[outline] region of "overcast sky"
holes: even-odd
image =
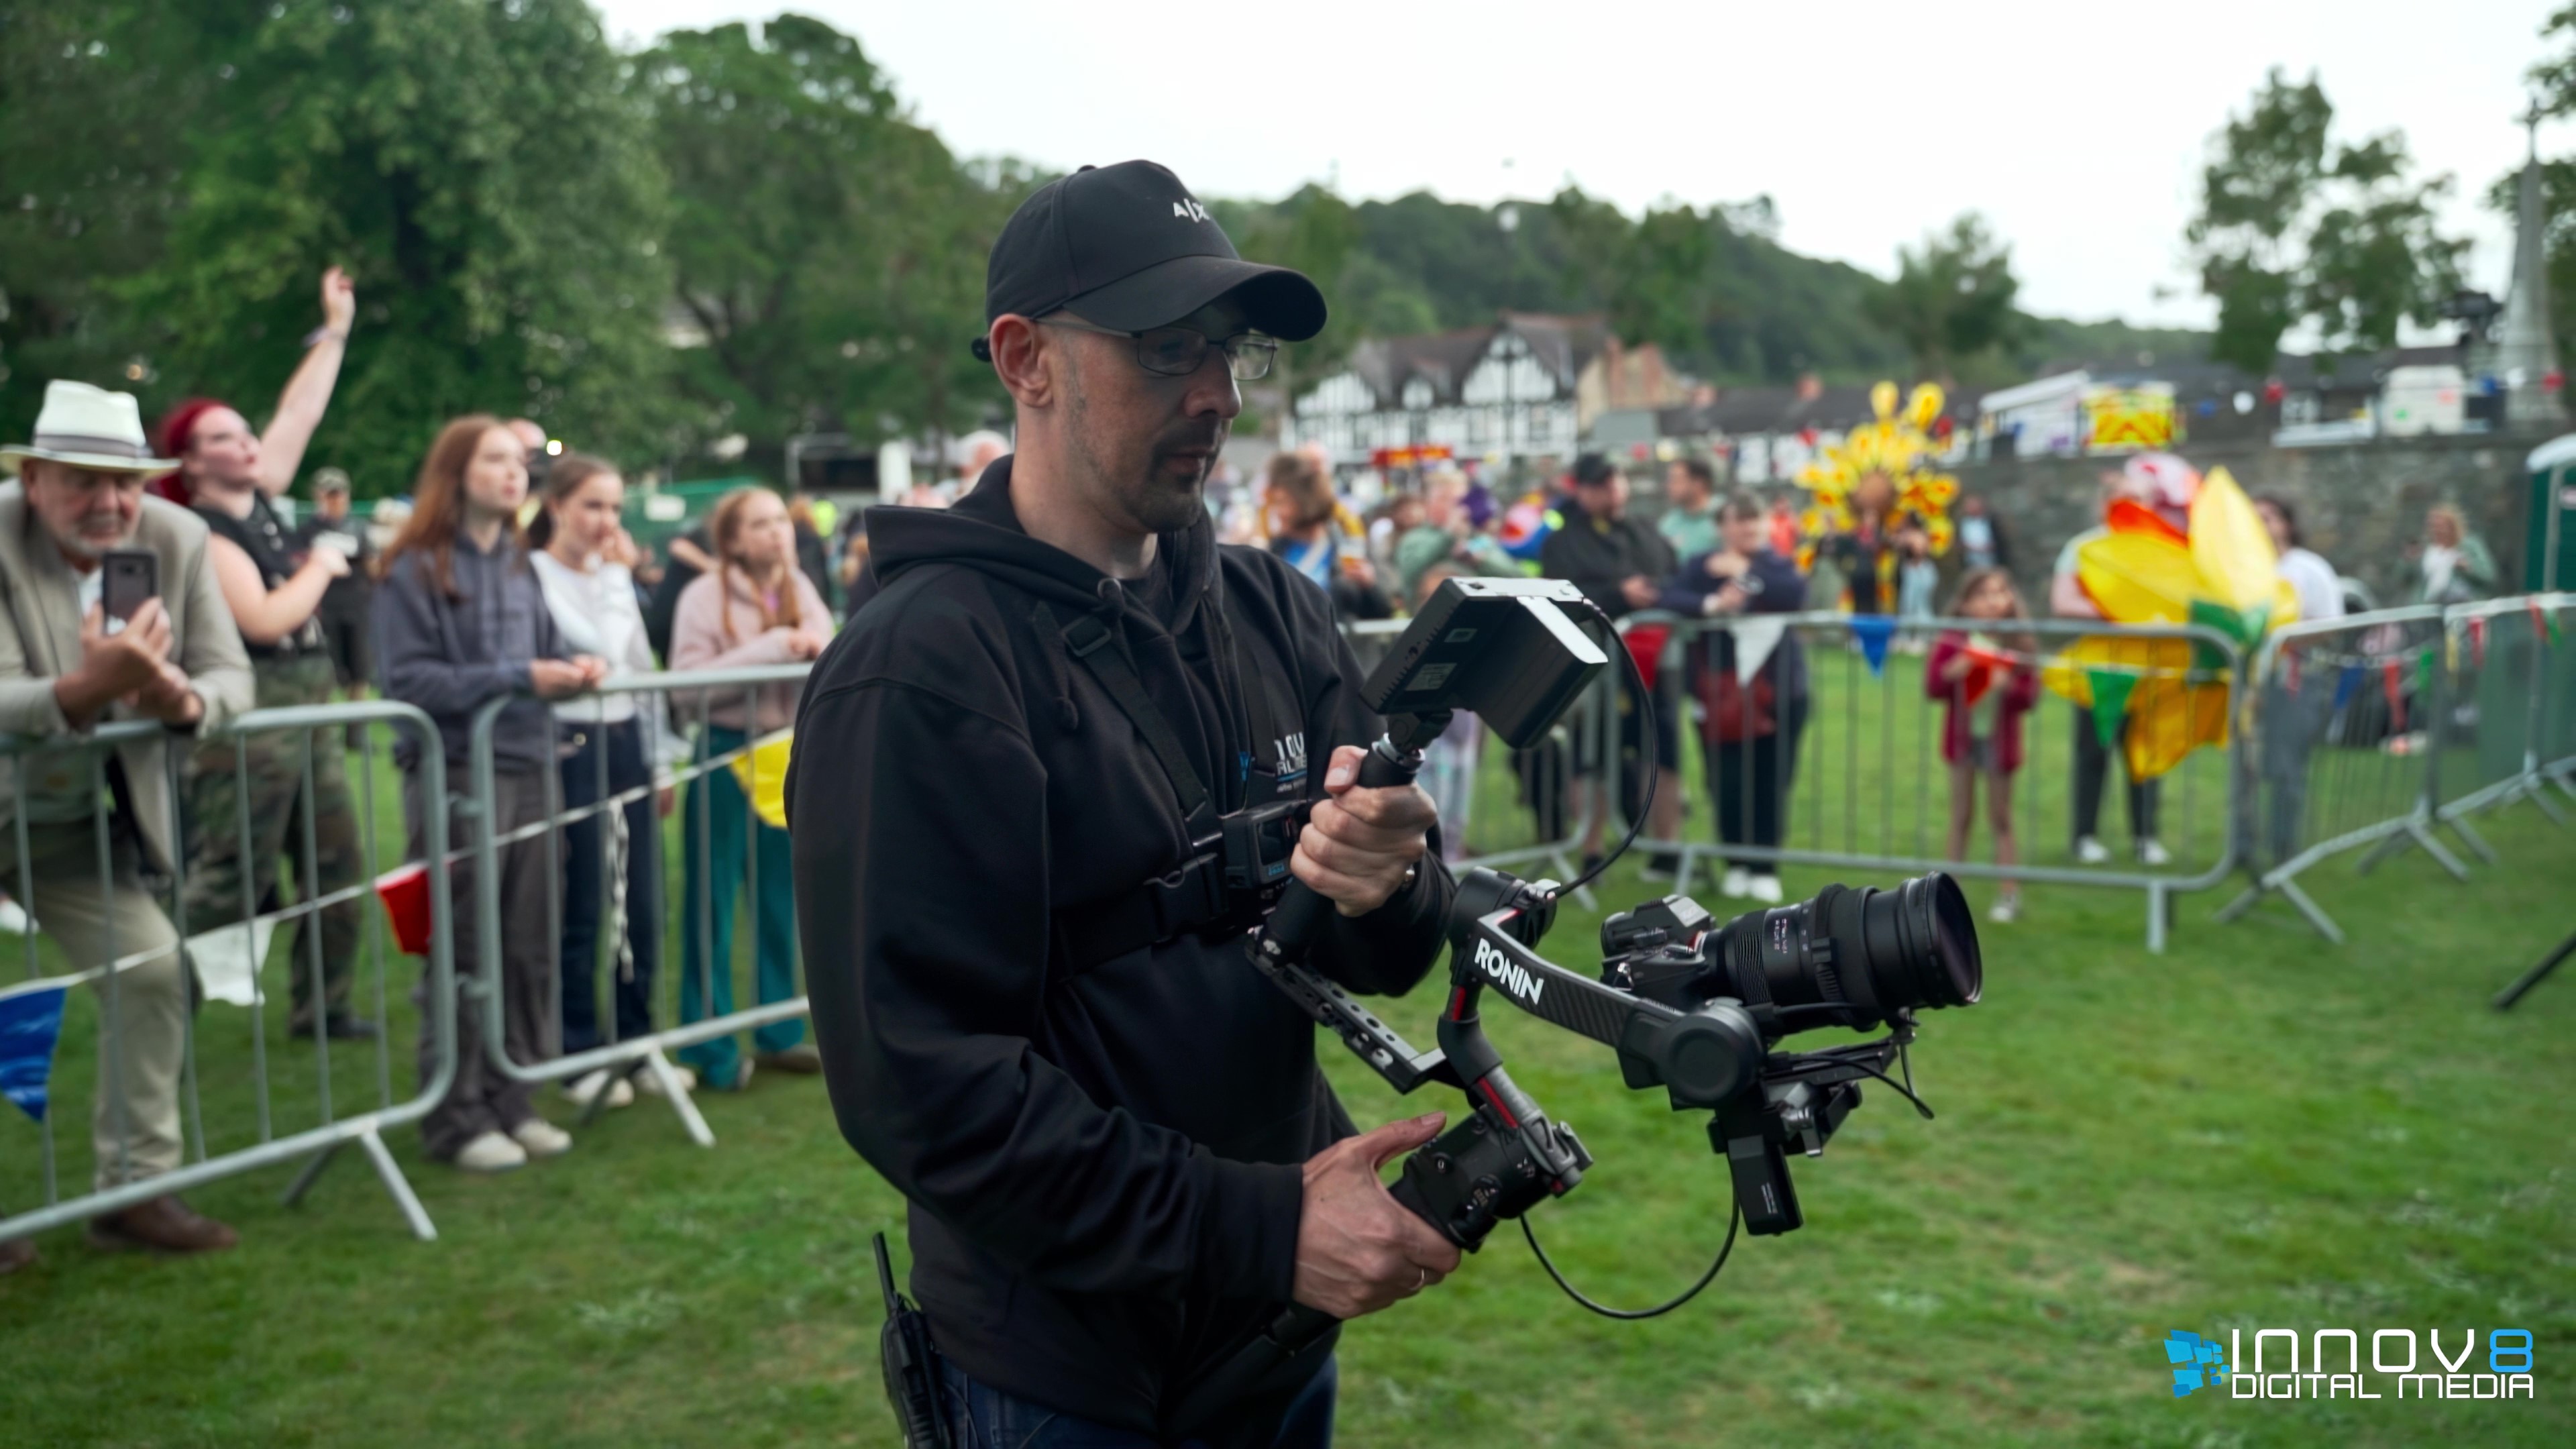
[[[2320,73],[2341,140],[2401,128],[2420,164],[2458,179],[2447,221],[2474,242],[2473,279],[2501,294],[2510,268],[2510,226],[2477,202],[2493,178],[2521,162],[2525,70],[2545,50],[2537,30],[2558,0],[2168,0],[2152,8],[2023,0],[1815,5],[1710,3],[1322,0],[1286,5],[808,0],[794,6],[857,35],[919,119],[962,155],[1013,154],[1056,169],[1146,155],[1170,165],[1201,195],[1274,197],[1319,180],[1358,200],[1422,190],[1470,202],[1549,195],[1569,179],[1632,212],[1666,197],[1700,205],[1772,195],[1790,248],[1891,275],[1897,249],[1964,209],[1983,211],[2012,246],[2025,307],[2047,314],[2206,326],[2211,314],[2181,263],[2181,239],[2210,135],[2275,65]],[[632,45],[668,29],[766,17],[782,7],[721,0],[601,0],[612,35]],[[2543,151],[2576,149],[2576,124],[2544,126]]]

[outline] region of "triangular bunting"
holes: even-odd
[[[2340,713],[2357,691],[2363,681],[2363,669],[2358,665],[2346,665],[2338,673],[2332,710]]]
[[[2392,732],[2404,732],[2406,711],[2398,661],[2391,659],[2383,662],[2382,671],[2383,696],[2389,711]]]
[[[1849,620],[1850,630],[1859,644],[1866,663],[1874,678],[1882,673],[1896,624],[1892,617],[1881,615],[1854,615]]]
[[[59,984],[20,990],[0,997],[0,1093],[40,1124],[46,1119],[50,1071],[55,1045],[60,1033],[67,987]]]
[[[1735,627],[1735,673],[1740,684],[1749,683],[1771,655],[1785,632],[1785,621],[1777,616],[1750,616],[1742,619]]]
[[[257,1006],[260,996],[256,975],[265,961],[276,924],[273,920],[255,919],[189,937],[186,947],[206,999],[244,1007]]]
[[[2467,622],[2472,648],[2472,665],[2482,667],[2485,659],[2487,636],[2487,620],[2483,617],[2473,617]]]
[[[2136,675],[2124,671],[2088,670],[2087,680],[2091,695],[2093,718],[2099,739],[2105,749],[2111,748],[2118,736],[2131,694],[2137,682]]]

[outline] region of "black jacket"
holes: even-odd
[[[1570,495],[1557,504],[1563,523],[1549,534],[1540,548],[1544,576],[1572,582],[1614,619],[1633,611],[1620,586],[1625,579],[1640,576],[1659,584],[1675,570],[1672,548],[1655,528],[1632,515],[1614,520],[1593,518]]]
[[[1767,549],[1749,556],[1743,575],[1711,576],[1707,562],[1721,550],[1699,554],[1682,564],[1664,585],[1656,607],[1690,617],[1707,617],[1704,604],[1728,582],[1739,581],[1748,593],[1743,614],[1794,613],[1805,607],[1807,581],[1791,560]],[[1777,642],[1765,667],[1772,671],[1775,691],[1788,699],[1805,699],[1809,692],[1809,673],[1802,643],[1794,629],[1785,631]],[[1735,636],[1730,630],[1706,630],[1691,662],[1690,677],[1694,690],[1703,671],[1735,669]]]
[[[1055,932],[1055,911],[1120,895],[1183,862],[1188,841],[1173,785],[1111,697],[1037,617],[1095,614],[1115,630],[1149,693],[1226,809],[1274,774],[1314,798],[1333,747],[1371,740],[1382,726],[1355,698],[1361,674],[1313,584],[1258,549],[1217,546],[1206,522],[1161,538],[1156,578],[1128,589],[1019,528],[1005,457],[954,510],[873,509],[868,524],[884,588],[824,652],[804,693],[787,793],[812,1018],[843,1135],[911,1200],[912,1284],[944,1353],[986,1384],[1080,1417],[1151,1433],[1164,1387],[1289,1294],[1302,1204],[1302,1161],[1354,1130],[1317,1068],[1314,1025],[1248,964],[1240,940],[1184,936],[1073,972]],[[1453,883],[1429,856],[1416,883],[1369,917],[1332,920],[1314,962],[1354,991],[1403,992],[1432,964]],[[1304,733],[1253,742],[1242,690],[1271,690],[1271,715]],[[1231,630],[1258,680],[1224,665]]]

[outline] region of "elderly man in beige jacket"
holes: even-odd
[[[150,456],[133,397],[60,380],[50,385],[30,444],[0,448],[0,466],[15,465],[21,480],[0,486],[0,734],[34,738],[32,747],[0,760],[0,873],[78,970],[124,966],[93,978],[102,1000],[101,1074],[93,1126],[95,1185],[103,1190],[149,1180],[181,1164],[180,1081],[189,998],[179,938],[154,897],[173,872],[175,835],[168,741],[192,739],[252,705],[252,679],[241,640],[207,563],[208,526],[187,511],[144,494],[145,479],[174,465]],[[164,1193],[93,1220],[90,1239],[99,1245],[188,1253],[232,1245],[235,1233]],[[144,551],[156,560],[159,594],[111,621],[102,598],[105,557],[113,550]],[[99,724],[156,721],[161,729],[101,751],[77,748]],[[33,1256],[29,1245],[0,1244],[0,1272]],[[97,828],[107,821],[110,879],[101,890]]]

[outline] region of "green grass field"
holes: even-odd
[[[1927,1124],[1882,1089],[1798,1179],[1810,1225],[1795,1236],[1741,1242],[1725,1275],[1693,1306],[1649,1324],[1594,1319],[1558,1295],[1512,1233],[1426,1298],[1354,1326],[1343,1341],[1342,1441],[1353,1445],[1541,1444],[2560,1445],[2576,1440],[2568,1363],[2576,1338],[2576,1146],[2566,1104],[2576,1085],[2576,967],[2505,1016],[2486,997],[2571,927],[2576,840],[2524,806],[2481,823],[2507,862],[2456,885],[2417,854],[2360,877],[2345,857],[2305,880],[2352,938],[2329,948],[2279,906],[2229,928],[2208,923],[2221,892],[2182,898],[2171,952],[2146,954],[2137,894],[2033,886],[2022,923],[1986,929],[1985,1003],[1927,1017],[1915,1078],[1941,1117]],[[442,1235],[418,1244],[358,1159],[340,1161],[300,1209],[278,1207],[285,1169],[229,1180],[194,1197],[244,1232],[238,1252],[166,1263],[92,1253],[72,1230],[44,1235],[40,1265],[0,1281],[0,1442],[16,1445],[891,1445],[873,1351],[878,1315],[866,1239],[901,1222],[901,1202],[839,1140],[817,1081],[760,1079],[748,1094],[700,1098],[721,1143],[700,1151],[652,1098],[602,1119],[567,1158],[489,1180],[423,1163],[408,1132],[393,1142]],[[1499,1013],[1493,1030],[1525,1088],[1582,1132],[1599,1162],[1578,1192],[1538,1214],[1549,1247],[1594,1297],[1637,1305],[1689,1281],[1723,1235],[1728,1187],[1699,1119],[1622,1089],[1606,1051]],[[2526,1327],[2536,1335],[2537,1402],[2233,1402],[2168,1394],[2163,1334],[2261,1327],[2444,1330]],[[1913,725],[1836,744],[1837,690],[1903,691],[1826,661],[1806,771],[1819,841],[1883,808],[1899,841],[1946,796],[1905,769]],[[253,1138],[247,1016],[212,1005],[199,1025],[206,1131],[215,1150]],[[85,1175],[93,1006],[77,996],[56,1067],[65,1182]],[[2063,860],[2064,705],[2042,714],[2024,829],[2034,856]],[[269,1024],[277,1130],[312,1119],[312,1060],[284,1042],[281,1005]],[[1363,1124],[1446,1102],[1398,1099],[1335,1050],[1327,1067]],[[0,1203],[33,1202],[37,1135],[13,1113],[0,1127]],[[2215,858],[2222,777],[2203,775],[2185,856]],[[1509,783],[1489,756],[1477,841],[1507,844]],[[1598,917],[1569,908],[1546,947],[1571,965],[1590,957]],[[332,1073],[341,1102],[375,1100],[375,1059],[342,1051]],[[392,1090],[409,1090],[407,972],[396,969]],[[1434,993],[1422,989],[1390,1016],[1426,1040]],[[1605,905],[1654,894],[1623,861]],[[1792,894],[1868,872],[1790,869]]]

